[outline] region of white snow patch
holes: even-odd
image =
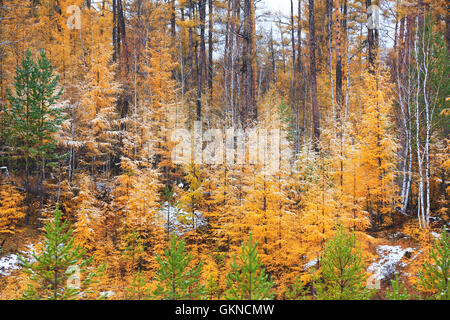
[[[10,275],[12,271],[18,270],[20,269],[22,265],[18,257],[18,255],[14,254],[10,254],[0,258],[0,276],[6,276]]]
[[[113,291],[103,291],[105,292],[100,292],[101,297],[106,298],[111,297],[115,295],[115,292]]]
[[[170,231],[175,231],[178,235],[182,235],[184,232],[204,226],[207,223],[201,212],[195,211],[193,215],[189,212],[187,212],[177,206],[173,206],[166,201],[160,209],[160,213],[161,219],[165,228],[169,228]]]
[[[400,262],[406,252],[412,252],[415,250],[412,248],[408,248],[404,249],[400,246],[381,245],[376,248],[376,252],[382,257],[377,261],[373,262],[368,268],[367,271],[373,273],[373,278],[376,280],[381,280],[393,275],[396,271],[396,266],[404,267],[405,263]]]
[[[393,234],[390,237],[390,238],[395,239],[408,238],[408,236],[406,236],[401,232],[397,232]]]
[[[431,232],[431,234],[434,238],[439,239],[441,234],[435,232]]]
[[[304,269],[308,269],[317,264],[318,260],[316,257],[315,259],[313,259],[308,262],[304,265]]]
[[[33,259],[31,254],[34,250],[34,248],[33,244],[29,244],[27,245],[26,246],[27,250],[23,251],[18,254],[9,254],[4,256],[0,258],[0,276],[8,276],[14,271],[18,270],[22,268],[22,263],[19,259],[19,255],[21,255],[25,258],[29,260],[29,261]]]

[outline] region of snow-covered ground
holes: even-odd
[[[316,265],[318,261],[318,260],[319,259],[315,258],[311,260],[305,264],[304,265],[304,269],[308,269]]]
[[[30,259],[31,255],[30,253],[34,251],[34,247],[33,244],[30,244],[26,246],[27,250],[23,251],[18,254],[9,254],[4,256],[0,258],[0,276],[8,276],[14,271],[18,270],[22,268],[22,263],[19,259],[19,254],[28,259]]]
[[[19,270],[21,267],[21,263],[18,258],[18,255],[14,254],[10,254],[0,258],[0,276],[6,276],[10,275],[12,271]]]
[[[103,291],[105,292],[100,292],[100,294],[103,298],[107,298],[111,297],[115,295],[115,292],[113,291]]]
[[[431,234],[434,238],[439,239],[441,234],[436,232],[431,232]]]
[[[168,228],[168,224],[171,231],[175,230],[178,235],[182,235],[184,232],[204,226],[207,223],[201,212],[197,211],[194,212],[194,216],[189,212],[184,211],[183,209],[177,206],[171,205],[166,201],[160,210],[161,219],[163,223],[164,228]]]
[[[407,252],[412,252],[415,250],[412,248],[408,248],[404,249],[400,246],[379,245],[376,250],[380,258],[369,266],[367,270],[368,272],[373,273],[373,280],[382,280],[391,277],[397,271],[397,267],[404,267],[405,265],[401,260]]]

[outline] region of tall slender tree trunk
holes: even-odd
[[[192,83],[193,83],[192,79],[194,76],[194,72],[193,53],[194,55],[193,46],[193,29],[190,25],[188,28],[189,40],[189,51],[187,61],[187,67],[189,71],[187,78],[192,80],[188,81],[188,88],[191,89],[193,85]],[[192,0],[189,0],[189,4],[188,17],[191,22],[193,19],[193,4]]]
[[[198,4],[199,8],[200,28],[200,44],[199,61],[197,69],[198,77],[197,86],[197,121],[201,121],[202,106],[202,102],[201,100],[203,92],[203,89],[206,77],[206,56],[205,33],[205,29],[206,7],[206,0],[199,0]]]
[[[270,41],[269,45],[271,56],[272,74],[272,80],[275,91],[276,93],[277,91],[277,82],[276,69],[275,52],[273,43],[274,41],[273,36],[273,32],[271,27],[270,37]]]
[[[305,136],[306,124],[305,119],[306,121],[306,81],[305,70],[304,65],[302,59],[302,53],[303,55],[302,48],[302,0],[298,0],[298,31],[297,29],[298,37],[297,35],[298,41],[297,45],[298,49],[297,59],[298,59],[297,65],[298,71],[298,79],[299,91],[300,97],[299,98],[301,102],[303,115],[302,116],[302,124],[299,123],[298,138],[300,145],[300,134],[304,134],[302,135]],[[298,118],[300,122],[300,106],[298,109]],[[299,150],[301,148],[298,146]]]
[[[378,45],[378,28],[368,29],[368,66],[369,72],[373,73],[374,72],[375,64],[378,52],[377,53]],[[369,9],[372,4],[372,0],[366,0],[366,10],[370,10]],[[370,14],[375,14],[373,13],[368,13],[368,18]]]
[[[420,72],[416,72],[417,76],[415,86],[415,111],[416,129],[415,127],[416,135],[417,168],[419,174],[417,202],[417,211],[419,223],[419,226],[423,228],[426,227],[425,223],[424,200],[423,166],[423,158],[421,150],[420,127],[420,114],[421,114],[419,106],[420,97],[420,83],[421,81]],[[418,28],[416,28],[416,38],[414,42],[414,56],[416,63],[416,70],[419,70],[419,65],[418,40]]]
[[[206,82],[207,75],[206,60],[206,45],[205,34],[206,12],[206,1],[208,0],[199,0],[199,7],[200,29],[200,79],[201,90],[203,91],[203,88]]]
[[[240,23],[240,0],[233,0],[233,9],[231,29],[231,37],[232,37],[230,50],[231,64],[231,83],[232,87],[230,91],[231,95],[230,100],[232,104],[232,122],[234,126],[237,122],[241,120],[240,116],[241,106],[241,92],[239,84],[240,80],[240,74],[237,67],[236,62],[236,52],[240,44],[240,38],[237,33]]]
[[[31,209],[30,189],[29,180],[29,158],[26,154],[25,159],[25,179],[26,199],[26,210],[25,223],[28,225],[30,221]]]
[[[176,9],[175,0],[171,0],[171,17],[170,21],[171,25],[171,34],[173,46],[176,42]]]
[[[326,0],[327,24],[327,29],[328,51],[328,56],[329,54],[328,60],[330,83],[331,98],[332,112],[333,129],[334,137],[336,137],[336,118],[337,118],[336,114],[335,99],[334,88],[333,65],[332,45],[333,23],[333,7],[332,0]],[[336,71],[337,74],[337,68]]]
[[[251,95],[252,100],[251,101],[252,105],[251,112],[251,120],[254,121],[257,119],[257,79],[257,57],[256,34],[256,25],[255,6],[255,2],[252,0],[250,2],[251,7],[250,10],[251,30],[250,34],[251,38],[251,62],[252,72],[251,76],[252,82],[251,92],[252,96]]]
[[[308,0],[309,8],[309,34],[310,56],[310,79],[311,93],[311,97],[313,124],[314,145],[316,150],[320,149],[319,148],[320,136],[320,125],[318,104],[317,97],[317,90],[316,67],[316,49],[315,26],[314,1],[315,0]]]
[[[294,14],[294,9],[293,0],[290,1],[291,11],[290,17],[291,29],[291,34],[292,56],[292,66],[291,89],[291,111],[293,115],[291,124],[292,128],[294,128],[296,133],[294,137],[294,149],[297,153],[298,149],[298,125],[299,121],[298,116],[297,88],[297,84],[296,77],[297,79],[296,58],[295,33]]]
[[[341,12],[340,3],[338,0],[334,0],[334,4],[336,19],[336,68],[335,72],[336,76],[336,107],[337,105],[336,115],[338,122],[341,117],[343,98],[343,93],[342,86],[343,82],[342,75],[342,54],[341,50],[342,46],[342,29]]]
[[[210,106],[212,104],[213,96],[213,0],[209,0],[209,18],[208,39],[208,82],[209,98],[209,102]]]
[[[251,107],[251,73],[251,44],[250,46],[251,38],[251,30],[250,13],[251,7],[250,3],[254,0],[244,0],[244,9],[243,7],[244,17],[243,44],[242,65],[241,69],[242,73],[242,78],[243,104],[240,109],[240,114],[241,124],[244,128],[247,126],[249,117],[249,110]]]
[[[230,117],[231,107],[231,91],[230,93],[232,87],[231,82],[231,48],[233,38],[231,32],[231,28],[232,22],[231,20],[232,2],[228,0],[227,5],[227,14],[225,30],[224,56],[224,89],[226,102],[226,106],[225,110],[226,120],[228,121]]]

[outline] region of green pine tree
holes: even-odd
[[[309,300],[310,298],[308,295],[308,289],[298,277],[297,276],[291,286],[287,287],[285,293],[285,298],[288,300]]]
[[[40,56],[36,62],[31,58],[31,52],[27,49],[20,65],[16,70],[13,94],[8,88],[7,95],[9,106],[3,106],[2,125],[4,129],[2,133],[2,138],[8,146],[8,157],[22,160],[25,168],[25,188],[27,192],[27,202],[28,208],[26,218],[27,224],[29,220],[29,212],[30,190],[29,177],[34,166],[38,167],[40,172],[41,196],[43,178],[46,168],[54,165],[56,142],[54,136],[64,119],[64,116],[61,109],[54,106],[60,97],[63,91],[58,89],[58,77],[53,73],[53,69],[46,55],[45,51],[41,51]]]
[[[386,294],[386,298],[389,300],[409,300],[410,297],[405,288],[403,284],[399,282],[398,275],[399,274],[395,274],[395,279],[391,280],[391,285],[392,289],[387,288]]]
[[[197,299],[201,299],[205,293],[205,287],[200,282],[199,278],[203,265],[202,260],[197,266],[188,267],[193,258],[191,254],[186,254],[185,249],[185,242],[182,238],[178,243],[176,235],[170,235],[170,247],[165,249],[164,260],[159,256],[156,257],[157,262],[159,263],[160,267],[156,274],[157,288],[153,293],[155,298],[170,300]]]
[[[134,275],[131,285],[128,289],[127,287],[128,295],[128,299],[131,300],[146,300],[150,298],[151,296],[151,292],[150,288],[147,287],[147,282],[141,271],[138,271],[136,275]]]
[[[333,238],[329,240],[323,253],[320,263],[319,276],[314,279],[314,285],[316,289],[317,298],[321,300],[364,300],[370,298],[370,291],[365,287],[366,279],[363,263],[361,257],[361,252],[360,248],[356,247],[355,234],[348,234],[341,225],[337,230]]]
[[[244,299],[249,300],[269,300],[273,299],[274,295],[272,291],[273,283],[268,277],[259,260],[257,249],[257,243],[253,243],[251,232],[249,235],[248,245],[242,244],[242,250],[239,259],[239,265],[236,261],[236,256],[233,257],[233,261],[231,264],[232,271],[228,273],[226,282],[228,288],[225,294],[226,300],[240,300]]]
[[[449,287],[450,283],[449,278],[450,277],[449,242],[447,236],[447,229],[444,227],[438,241],[436,241],[433,249],[430,254],[431,263],[427,262],[423,265],[422,269],[419,273],[418,283],[419,285],[419,291],[426,293],[432,292],[432,294],[426,297],[438,300],[450,300],[450,292]]]
[[[282,101],[278,109],[279,115],[282,122],[282,123],[286,125],[287,137],[288,141],[293,142],[294,138],[298,135],[298,131],[294,128],[293,122],[294,118],[290,109],[290,107],[288,107],[284,101]]]
[[[82,291],[85,294],[91,293],[89,286],[98,274],[103,271],[101,266],[98,270],[88,269],[93,257],[84,259],[85,254],[85,250],[78,246],[73,245],[74,238],[72,235],[72,229],[68,227],[67,221],[61,220],[62,213],[57,207],[54,214],[54,219],[47,222],[44,227],[45,233],[45,239],[42,253],[38,254],[33,251],[31,259],[20,257],[25,273],[31,275],[29,283],[26,290],[23,294],[22,299],[29,300],[69,300],[82,298]]]
[[[218,281],[214,279],[212,275],[210,275],[206,288],[208,300],[214,300],[215,296],[218,300],[219,298],[219,285]]]

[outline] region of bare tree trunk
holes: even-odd
[[[206,12],[206,1],[208,0],[199,0],[199,7],[200,29],[200,78],[201,90],[203,91],[204,84],[206,83],[205,79],[207,78],[206,63],[206,49],[205,34]]]
[[[415,91],[415,103],[416,133],[416,146],[418,170],[419,175],[418,190],[417,212],[418,214],[419,226],[423,228],[425,227],[424,197],[423,196],[424,192],[423,173],[423,159],[421,150],[420,129],[420,115],[421,113],[419,109],[420,83],[420,72],[417,72],[416,86]],[[416,70],[419,70],[420,66],[419,67],[418,38],[418,28],[416,28],[416,38],[414,42],[414,56],[416,63]]]
[[[291,126],[296,129],[295,131],[296,133],[294,137],[294,149],[297,153],[298,149],[298,122],[299,124],[298,113],[297,90],[296,91],[297,86],[297,82],[296,80],[297,76],[296,71],[296,55],[295,36],[294,13],[293,0],[290,1],[291,9],[290,21],[291,25],[291,34],[292,56],[292,67],[291,90],[291,107],[293,116]]]
[[[311,95],[312,112],[313,122],[313,130],[315,141],[314,140],[315,149],[318,150],[319,149],[320,135],[320,125],[318,104],[317,97],[317,90],[316,67],[316,47],[315,30],[314,7],[314,0],[308,0],[309,6],[309,32],[310,54],[310,73]]]
[[[251,40],[251,95],[251,110],[250,117],[251,121],[255,121],[257,118],[257,57],[256,34],[256,25],[255,10],[254,1],[252,0],[250,2],[250,14],[251,30],[250,34]]]
[[[225,31],[224,54],[224,80],[225,104],[225,111],[226,119],[228,120],[231,105],[230,100],[230,91],[231,87],[230,80],[230,50],[232,36],[231,38],[230,34],[230,27],[231,23],[230,19],[231,13],[231,8],[232,2],[228,0],[227,5],[227,13]]]
[[[292,75],[293,73],[292,80],[292,85],[294,89],[294,85],[293,84],[295,80],[296,68],[296,57],[295,38],[295,32],[294,17],[294,13],[293,0],[290,1],[291,9],[290,21],[291,25],[291,35],[292,55],[292,64],[293,70]]]
[[[344,43],[346,48],[346,91],[345,102],[344,117],[344,121],[347,121],[348,109],[349,96],[350,82],[350,50],[349,35],[349,31],[347,25],[347,0],[345,3],[345,11],[344,16],[345,28],[344,26],[345,34],[345,39]]]
[[[245,128],[247,124],[249,117],[249,110],[251,107],[251,73],[252,75],[251,68],[251,25],[250,18],[251,4],[250,4],[252,0],[244,0],[244,6],[243,10],[244,14],[243,46],[242,63],[242,82],[243,100],[244,102],[240,110],[241,125]]]
[[[270,41],[269,46],[271,55],[272,71],[272,79],[275,91],[276,93],[277,91],[277,85],[276,68],[275,53],[273,43],[273,32],[271,27],[270,37]]]
[[[304,65],[302,59],[302,0],[298,0],[298,31],[297,29],[298,34],[297,39],[298,37],[298,52],[297,57],[298,61],[297,64],[299,79],[299,84],[300,98],[303,112],[301,130],[300,129],[300,124],[299,122],[298,135],[299,145],[300,143],[300,130],[305,138],[306,126],[306,98],[307,94],[306,89],[306,78]],[[298,118],[300,122],[300,108],[298,108]],[[300,146],[297,147],[300,149]]]
[[[117,4],[117,19],[116,21],[118,26],[117,27],[119,39],[119,50],[121,50],[120,54],[121,56],[124,60],[126,68],[126,72],[128,73],[129,69],[128,58],[128,54],[126,38],[125,20],[124,15],[122,3],[122,0],[116,0]]]
[[[301,77],[302,76],[303,70],[303,65],[301,60],[302,54],[302,43],[301,39],[302,35],[302,0],[298,0],[298,5],[297,30],[297,51],[298,49],[297,58],[297,65],[298,73]]]
[[[240,0],[233,0],[233,10],[231,30],[231,35],[232,39],[230,51],[231,57],[231,74],[232,78],[231,81],[232,87],[231,92],[232,112],[232,122],[234,126],[240,120],[241,100],[240,75],[236,63],[236,59],[237,51],[239,47],[240,43],[240,38],[237,33],[240,23]]]
[[[208,40],[208,80],[209,100],[209,104],[212,105],[213,95],[213,0],[209,0],[209,19]]]
[[[26,210],[25,223],[28,225],[30,221],[31,209],[31,200],[30,193],[29,174],[29,158],[27,154],[25,157],[25,179],[26,199]]]
[[[331,1],[333,0],[326,0],[327,23],[327,30],[328,48],[329,60],[328,58],[330,82],[331,97],[333,124],[333,129],[334,137],[336,137],[336,111],[335,102],[334,87],[333,70],[332,63],[333,65],[332,56],[332,24],[333,26],[332,9],[333,7]],[[337,74],[337,68],[336,71]]]
[[[341,51],[342,43],[342,31],[343,27],[341,19],[341,9],[339,3],[339,1],[335,0],[336,24],[336,83],[336,101],[337,109],[336,116],[339,123],[341,116],[343,100],[342,79],[342,55]]]
[[[193,29],[190,25],[189,28],[189,53],[188,57],[187,62],[188,69],[190,73],[187,78],[191,80],[194,76],[194,72],[193,53],[194,55],[193,48]],[[189,0],[189,4],[188,17],[191,22],[193,19],[193,4],[192,0]],[[192,80],[187,83],[189,84],[189,88],[192,88]]]
[[[113,0],[113,28],[112,32],[113,44],[114,51],[113,52],[113,61],[116,62],[119,54],[119,46],[118,41],[119,41],[117,25],[117,1],[119,0]]]
[[[176,9],[175,0],[171,0],[171,17],[170,21],[171,25],[171,29],[172,43],[175,44],[176,40]]]
[[[401,199],[402,206],[401,210],[401,214],[405,214],[406,210],[405,204],[407,200],[405,200],[407,182],[407,178],[408,152],[409,152],[408,145],[408,137],[407,122],[408,122],[405,103],[403,96],[403,90],[402,86],[401,79],[403,60],[404,42],[403,44],[404,27],[404,23],[405,19],[401,18],[398,33],[396,33],[395,45],[395,49],[397,52],[396,70],[397,94],[397,100],[399,105],[402,118],[402,125],[405,137],[404,138],[403,153],[402,170],[403,178],[402,176]]]
[[[369,72],[373,73],[375,65],[375,61],[377,56],[378,40],[378,29],[374,28],[375,29],[369,29],[368,32],[368,66]],[[369,8],[372,4],[372,0],[366,0],[366,10],[370,9]]]
[[[424,153],[425,161],[425,184],[426,188],[425,190],[426,194],[425,217],[425,226],[428,227],[429,225],[430,209],[430,156],[429,158],[430,148],[431,130],[433,113],[430,109],[429,94],[427,90],[428,80],[429,65],[430,53],[430,40],[425,31],[426,29],[424,25],[422,28],[422,46],[421,44],[422,52],[422,61],[424,77],[422,86],[425,111],[425,126],[426,130],[425,143]]]
[[[198,72],[197,93],[197,121],[201,121],[201,116],[202,102],[201,100],[203,92],[203,87],[205,82],[206,76],[206,57],[205,34],[205,29],[206,7],[206,0],[199,0],[198,4],[199,8],[200,28],[200,45],[199,62],[198,69],[197,74]]]

